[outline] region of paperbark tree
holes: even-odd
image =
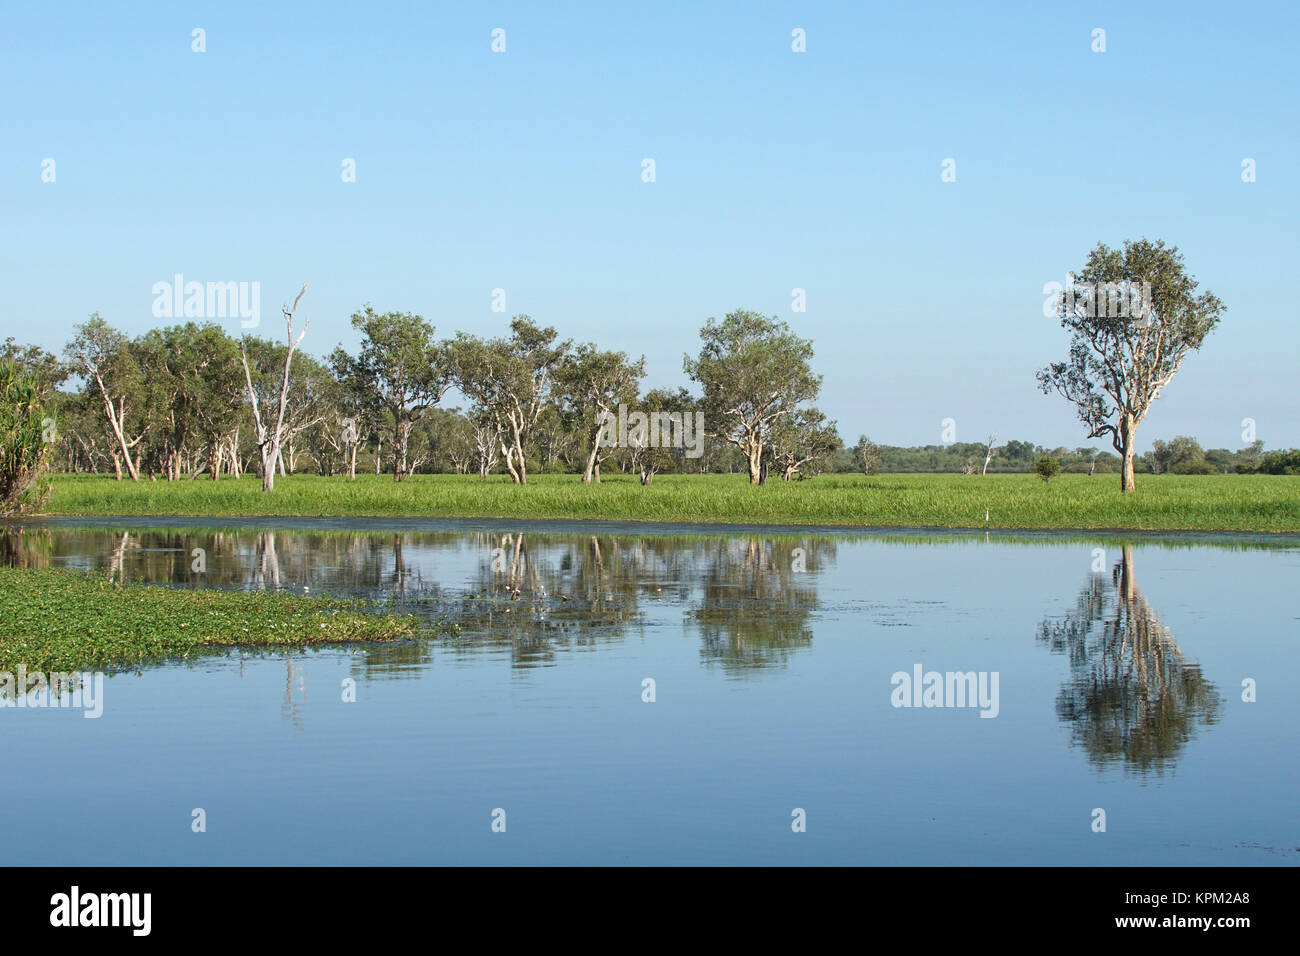
[[[1072,286],[1059,294],[1056,311],[1061,323],[1072,335],[1068,361],[1052,364],[1036,373],[1043,393],[1057,392],[1073,404],[1091,439],[1109,435],[1122,460],[1121,485],[1123,493],[1135,490],[1134,463],[1137,429],[1190,352],[1198,350],[1225,310],[1221,301],[1208,291],[1197,294],[1198,283],[1187,274],[1178,248],[1146,240],[1126,241],[1121,250],[1098,244]]]
[[[602,448],[598,439],[607,417],[616,415],[618,406],[635,401],[639,384],[645,372],[644,356],[633,363],[624,352],[602,351],[592,342],[577,347],[557,371],[557,386],[567,411],[578,421],[583,435],[588,442],[588,450],[581,478],[581,483],[599,482],[598,465],[612,452],[613,448]]]
[[[263,491],[270,492],[274,489],[275,471],[281,456],[281,448],[285,438],[285,423],[290,384],[293,355],[307,333],[310,320],[305,316],[301,332],[294,338],[294,327],[297,310],[307,289],[304,282],[291,307],[283,307],[282,312],[286,325],[286,351],[279,386],[274,419],[270,419],[270,408],[265,416],[253,381],[245,340],[240,341],[240,352],[254,425],[256,442],[259,456]]]
[[[822,378],[812,372],[810,365],[813,355],[812,342],[796,337],[785,322],[746,310],[729,313],[721,323],[711,317],[701,331],[702,349],[695,359],[685,355],[683,366],[687,375],[703,387],[703,404],[709,432],[738,447],[746,458],[750,483],[759,485],[766,480],[764,456],[774,425],[783,417],[791,415],[801,403],[813,401],[819,394]]]
[[[434,341],[434,327],[419,315],[394,312],[378,314],[368,305],[352,316],[352,325],[363,335],[360,353],[355,359],[335,351],[335,367],[345,380],[359,382],[376,407],[387,412],[392,428],[394,455],[394,480],[400,483],[409,471],[408,457],[412,430],[427,410],[441,401],[450,385],[450,372],[444,349]]]
[[[137,413],[137,407],[146,403],[144,377],[131,342],[121,333],[109,326],[98,313],[93,313],[87,322],[75,327],[73,340],[69,343],[66,350],[69,360],[81,373],[100,398],[105,415],[117,445],[117,451],[113,456],[116,468],[123,464],[132,481],[139,481],[139,469],[133,451],[149,431],[149,417]]]
[[[531,431],[552,391],[555,370],[570,348],[570,342],[555,343],[556,331],[549,327],[539,329],[526,314],[512,319],[510,338],[485,341],[462,332],[449,345],[450,362],[456,385],[492,422],[507,469],[516,484],[527,484],[525,448]]]

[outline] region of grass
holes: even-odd
[[[691,523],[963,528],[1300,532],[1300,478],[1289,476],[1140,476],[1135,494],[1120,494],[1117,475],[1061,475],[1046,484],[1033,474],[975,476],[894,474],[879,476],[825,475],[810,480],[751,487],[740,475],[660,475],[646,488],[631,476],[611,475],[598,485],[582,485],[574,475],[538,475],[526,486],[515,486],[504,476],[414,475],[398,485],[389,476],[327,477],[300,475],[277,479],[275,491],[264,495],[256,478],[167,482],[116,482],[110,476],[56,475],[49,513],[74,516],[311,517],[470,517],[622,520]]]
[[[153,660],[189,658],[222,646],[295,647],[335,643],[391,641],[414,635],[418,622],[410,616],[367,613],[361,602],[299,597],[284,593],[178,589],[139,584],[116,585],[99,576],[79,571],[0,567],[0,671],[16,672],[20,663],[29,671],[58,672],[91,669],[116,670]]]

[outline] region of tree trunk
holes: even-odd
[[[407,471],[409,435],[414,423],[397,421],[395,429],[395,439],[396,443],[394,467],[394,482],[401,482]]]
[[[749,480],[750,484],[761,484],[763,480],[762,455],[763,448],[762,443],[751,440],[746,452]]]
[[[1135,453],[1135,439],[1136,423],[1132,415],[1126,413],[1121,417],[1120,431],[1122,459],[1121,480],[1121,490],[1125,493],[1135,491],[1134,457]]]
[[[260,449],[262,490],[266,492],[273,491],[275,479],[276,466],[279,459],[279,448],[269,448],[264,444]]]
[[[591,450],[588,456],[581,480],[582,483],[589,483],[593,481],[599,482],[598,472],[597,474],[599,445],[593,438]]]

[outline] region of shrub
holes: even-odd
[[[0,515],[9,515],[39,508],[48,495],[50,484],[48,477],[48,444],[45,440],[40,394],[36,381],[31,377],[22,373],[15,362],[3,360],[0,364]]]
[[[1212,475],[1220,473],[1220,469],[1208,461],[1201,460],[1186,462],[1176,465],[1170,469],[1170,474],[1185,475]]]
[[[1035,465],[1035,472],[1045,483],[1060,473],[1061,467],[1058,460],[1050,456],[1042,456],[1037,461]]]
[[[1300,448],[1270,452],[1265,455],[1259,469],[1263,473],[1274,475],[1291,475],[1300,474]]]

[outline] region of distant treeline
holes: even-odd
[[[1152,451],[1136,457],[1139,473],[1162,474],[1214,474],[1241,473],[1300,474],[1300,450],[1264,452],[1264,443],[1259,440],[1241,449],[1204,449],[1193,437],[1180,436],[1168,441],[1155,440]],[[1121,465],[1119,455],[1096,447],[1047,447],[1026,441],[1010,441],[993,447],[987,472],[1030,472],[1040,457],[1048,456],[1057,460],[1065,473],[1116,473]],[[878,446],[878,463],[874,471],[899,473],[944,472],[982,473],[989,446],[983,443],[953,443],[914,447]],[[840,460],[835,462],[837,471],[861,470],[859,454],[857,461]]]
[[[437,473],[508,474],[519,483],[530,473],[571,473],[598,482],[601,469],[638,474],[647,485],[656,473],[746,473],[757,483],[772,475],[791,481],[826,472],[1024,473],[1045,455],[1056,459],[1064,472],[1111,473],[1121,469],[1121,457],[1103,447],[1049,448],[1027,441],[883,447],[861,435],[852,446],[814,405],[822,380],[810,368],[811,343],[796,336],[781,321],[742,311],[704,325],[699,358],[687,357],[683,368],[701,391],[642,387],[645,360],[566,341],[522,315],[511,322],[508,337],[486,340],[462,333],[439,342],[424,319],[404,313],[377,314],[367,307],[352,317],[363,343],[356,356],[338,347],[323,361],[299,349],[291,309],[286,342],[253,337],[231,338],[216,324],[188,322],[128,337],[96,315],[80,325],[61,356],[10,339],[0,347],[0,365],[15,414],[5,433],[19,463],[7,469],[14,499],[46,467],[59,472],[111,473],[121,478],[175,480],[257,472],[269,490],[276,474]],[[1137,458],[1137,470],[1148,474],[1300,473],[1300,450],[1265,453],[1258,440],[1244,449],[1204,449],[1193,438],[1179,436]],[[628,407],[705,423],[707,440],[681,443],[621,430],[609,444],[601,421]],[[467,397],[467,410],[438,405],[451,386]]]

